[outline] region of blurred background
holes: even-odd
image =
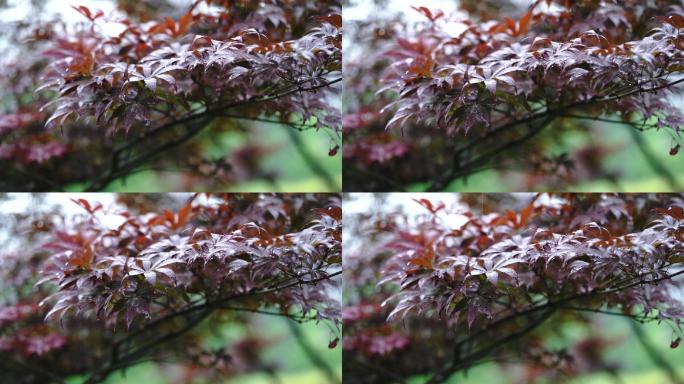
[[[256,314],[252,322],[251,334],[262,339],[272,340],[272,344],[265,346],[265,351],[262,355],[262,359],[270,369],[266,371],[243,374],[223,380],[213,378],[209,380],[196,380],[192,383],[203,384],[277,384],[312,384],[331,383],[326,373],[330,368],[336,377],[342,377],[342,348],[329,349],[327,345],[329,341],[329,332],[324,328],[313,323],[295,324],[295,332],[290,320]],[[135,383],[156,384],[185,384],[182,378],[183,369],[170,364],[143,363],[129,369],[124,373],[114,374],[103,383],[110,384],[131,384]],[[245,337],[245,329],[226,326],[211,330],[212,337],[206,340],[206,347],[220,347],[228,345]],[[81,384],[84,378],[76,376],[66,383],[73,384]],[[245,348],[250,349],[249,344]],[[249,354],[250,350],[244,351]]]
[[[228,363],[203,361],[208,357],[197,357],[198,362],[166,361],[144,362],[112,375],[104,382],[110,384],[138,383],[153,384],[194,384],[227,383],[252,384],[305,384],[334,383],[329,377],[341,378],[341,348],[329,348],[332,333],[328,323],[308,321],[300,324],[286,318],[254,313],[240,313],[220,315],[202,323],[191,332],[189,351],[200,346],[202,351],[228,351]],[[4,333],[12,330],[3,322],[12,318],[5,306],[29,301],[38,289],[34,285],[37,273],[47,252],[41,248],[55,228],[84,214],[84,209],[71,199],[86,199],[93,207],[100,203],[109,213],[124,209],[134,214],[144,212],[160,212],[165,209],[175,211],[184,205],[192,195],[187,193],[159,194],[63,193],[33,194],[26,193],[16,194],[0,194],[0,303],[0,354],[3,349]],[[121,224],[121,215],[102,216],[107,227],[115,228]],[[89,377],[76,375],[65,380],[70,384],[79,384]],[[87,339],[87,335],[78,335],[75,330],[69,337]],[[92,346],[93,350],[79,352],[96,354],[98,346]],[[205,202],[210,196],[200,195],[195,198]],[[56,324],[51,324],[56,332],[65,332]],[[0,373],[0,383],[9,384]],[[88,327],[84,326],[79,332],[88,332]],[[33,356],[38,362],[44,355]]]
[[[441,10],[455,20],[486,21],[476,19],[479,14],[496,14],[517,20],[533,2],[528,0],[434,0],[416,1],[394,0],[346,0],[344,10],[345,30],[344,34],[345,92],[343,96],[343,108],[345,119],[345,191],[370,191],[373,178],[386,180],[385,188],[376,191],[394,191],[400,186],[409,191],[425,191],[430,182],[417,182],[392,186],[391,180],[382,179],[390,173],[395,174],[410,167],[409,160],[402,164],[402,159],[412,158],[414,163],[439,161],[442,157],[440,144],[426,143],[437,134],[418,124],[408,123],[405,130],[397,128],[384,132],[384,127],[391,115],[391,111],[378,114],[379,109],[397,97],[393,92],[377,92],[388,84],[381,82],[387,66],[400,59],[382,55],[395,47],[397,39],[411,39],[413,29],[420,23],[424,23],[425,17],[411,6],[426,7],[434,11]],[[462,179],[451,182],[445,190],[463,192],[554,191],[587,192],[652,192],[679,191],[684,188],[684,169],[681,156],[670,156],[669,151],[675,141],[665,131],[638,133],[628,126],[589,120],[579,123],[564,119],[565,128],[553,134],[545,133],[536,146],[529,146],[530,157],[556,161],[575,160],[578,175],[572,180],[564,180],[560,173],[548,172],[544,175],[534,175],[539,170],[510,168],[499,171],[488,168]],[[684,100],[679,95],[672,95],[676,105],[684,108]],[[463,30],[463,25],[448,23],[444,28],[453,27],[455,33]],[[448,138],[456,143],[465,139],[462,135]],[[423,137],[416,133],[417,129],[423,132]]]
[[[382,247],[391,237],[383,237],[382,232],[394,233],[393,223],[402,223],[405,217],[409,226],[412,220],[425,219],[432,216],[416,200],[427,199],[435,205],[444,202],[450,213],[440,212],[438,220],[454,228],[460,227],[468,218],[456,212],[467,210],[484,214],[499,211],[492,207],[504,207],[515,211],[525,206],[536,196],[532,193],[492,194],[428,193],[403,193],[371,194],[345,193],[343,206],[345,225],[344,247],[345,251],[345,285],[343,308],[368,305],[368,300],[386,288],[377,284],[387,253]],[[626,318],[599,314],[588,314],[589,321],[559,321],[553,323],[549,338],[544,339],[544,345],[551,350],[568,350],[582,366],[587,359],[605,368],[579,368],[580,376],[551,380],[535,377],[535,383],[560,382],[576,384],[654,384],[681,383],[684,378],[684,348],[670,349],[673,333],[667,325],[654,322],[642,324]],[[535,374],[521,364],[498,364],[487,361],[464,372],[457,373],[446,382],[455,384],[508,383],[530,383],[525,378]],[[418,375],[406,378],[409,384],[424,384],[432,375]],[[559,197],[543,194],[538,197],[537,203],[554,205]],[[440,347],[434,345],[413,346],[418,350],[427,349],[426,356]],[[412,332],[417,336],[427,333],[416,330],[417,325],[413,324]],[[390,352],[386,360],[376,360],[393,364],[392,356]],[[684,290],[680,289],[677,294],[684,301]],[[387,351],[392,351],[391,342],[387,341]],[[344,360],[346,365],[349,351],[345,350]],[[406,333],[410,329],[398,324]],[[358,316],[350,311],[348,317]]]

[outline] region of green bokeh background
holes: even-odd
[[[620,124],[596,122],[590,122],[596,128],[591,135],[567,132],[562,135],[562,141],[554,144],[553,150],[545,155],[552,157],[593,142],[612,150],[604,159],[604,169],[617,172],[617,183],[606,180],[584,181],[577,184],[566,185],[563,189],[553,189],[552,192],[678,192],[684,190],[684,150],[674,157],[668,153],[674,142],[669,132],[661,131],[637,132],[647,150],[665,170],[673,176],[677,185],[673,186],[661,175],[655,171],[635,142],[630,127]],[[520,190],[518,178],[522,176],[522,172],[511,172],[508,177],[502,177],[500,173],[491,170],[481,172],[464,179],[456,180],[449,185],[447,191],[470,192],[507,192]],[[424,191],[428,184],[414,184],[408,187],[410,191]],[[532,189],[539,192],[544,187],[536,186]]]
[[[631,319],[601,315],[596,315],[601,322],[599,332],[616,343],[607,349],[606,361],[618,364],[617,378],[607,373],[596,373],[583,375],[577,378],[562,380],[563,383],[576,384],[665,384],[673,383],[664,372],[658,368],[642,345],[635,336],[629,323]],[[672,332],[670,328],[663,324],[650,323],[644,325],[638,324],[643,330],[648,341],[660,355],[666,361],[676,370],[681,380],[684,376],[684,346],[677,349],[671,349]],[[453,376],[447,383],[456,384],[520,383],[511,379],[511,372],[517,372],[511,367],[502,369],[499,365],[487,363]],[[568,340],[577,340],[583,336],[590,336],[584,331],[571,325],[558,328],[558,339],[548,341],[550,346],[559,349],[566,345]],[[409,380],[409,384],[423,384],[428,377],[414,377]]]
[[[197,384],[221,384],[225,383],[246,384],[321,384],[329,382],[324,373],[312,364],[304,351],[291,333],[287,323],[288,319],[254,314],[259,317],[262,328],[259,332],[259,336],[273,342],[265,351],[264,360],[276,366],[275,373],[277,379],[266,373],[257,373],[242,375],[221,381],[203,382],[198,380]],[[334,370],[336,375],[341,379],[342,371],[342,358],[341,343],[334,349],[327,348],[331,335],[329,329],[322,323],[317,325],[311,322],[302,324],[294,324],[302,330],[302,335],[323,361]],[[142,363],[125,371],[114,374],[107,379],[103,384],[164,384],[169,383],[174,371],[167,366],[162,366],[151,363]],[[208,340],[207,346],[211,348],[230,345],[233,341],[241,339],[243,329],[227,325],[216,332],[216,336]],[[66,384],[81,384],[85,377],[72,377]]]
[[[290,140],[286,125],[253,123],[250,128],[254,132],[249,136],[259,138],[259,145],[275,148],[262,160],[266,170],[276,172],[275,185],[265,180],[258,180],[229,185],[222,188],[217,188],[218,191],[243,192],[336,192],[342,189],[342,168],[341,151],[335,156],[329,156],[328,152],[331,146],[331,139],[326,132],[310,130],[296,133],[300,138],[304,147],[333,180],[336,185],[336,189],[331,189],[321,177],[312,171]],[[112,192],[155,192],[176,190],[180,177],[172,172],[161,172],[148,170],[132,174],[124,179],[120,179],[110,184],[105,191]],[[211,134],[201,135],[195,139],[207,144],[206,157],[211,158],[221,158],[249,143],[244,135],[228,132],[219,135]],[[73,184],[68,191],[82,191],[85,185]],[[201,184],[187,192],[207,191]]]

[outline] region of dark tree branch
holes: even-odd
[[[124,176],[131,172],[137,167],[149,161],[155,157],[186,142],[202,131],[205,126],[216,117],[223,115],[224,111],[251,104],[273,101],[301,92],[313,92],[339,82],[343,79],[339,78],[310,87],[304,87],[298,84],[292,89],[278,93],[265,96],[257,96],[244,100],[206,109],[164,124],[145,133],[139,137],[130,141],[114,151],[111,158],[109,168],[104,175],[90,184],[86,191],[99,191],[103,189],[114,180]],[[124,164],[120,164],[122,155],[140,145],[166,131],[177,126],[194,123],[181,137],[170,141],[144,153]]]
[[[268,311],[250,308],[237,307],[231,306],[218,306],[219,309],[224,310],[240,312],[245,312],[266,315],[286,318],[300,324],[303,323],[316,320],[316,316],[294,316],[290,314],[279,312]]]
[[[560,117],[564,117],[583,120],[588,120],[616,124],[627,125],[633,128],[638,131],[643,132],[649,129],[655,129],[659,127],[654,124],[647,124],[636,126],[636,123],[622,120],[590,116],[569,113],[560,115]]]
[[[569,305],[565,305],[558,308],[560,309],[571,310],[571,311],[586,312],[615,316],[627,318],[639,323],[644,323],[647,321],[654,321],[658,320],[657,317],[644,318],[634,315],[626,313],[620,312],[616,312],[594,308],[589,308]]]
[[[550,314],[560,308],[569,309],[567,303],[583,299],[620,292],[640,285],[651,284],[655,284],[675,277],[684,274],[684,269],[661,277],[648,280],[639,279],[633,282],[603,290],[599,290],[581,294],[577,294],[545,302],[505,316],[489,324],[484,328],[455,344],[453,349],[454,359],[436,374],[433,377],[428,383],[438,383],[442,382],[452,375],[456,370],[466,368],[479,359],[498,347],[498,342],[482,348],[477,352],[472,353],[466,357],[460,357],[461,348],[502,325],[520,318],[526,318],[533,315],[538,312],[542,312]],[[509,341],[513,340],[531,331],[542,323],[535,321],[529,325],[534,325],[534,327],[529,327],[524,328],[524,333],[516,332],[514,338],[510,340],[508,335],[505,339]],[[541,316],[539,319],[543,322],[548,316]]]
[[[380,365],[372,364],[367,362],[362,359],[352,355],[344,356],[343,363],[346,364],[350,364],[359,366],[367,370],[373,371],[379,374],[382,378],[384,382],[389,382],[393,383],[406,384],[406,379],[395,372],[384,367]],[[391,381],[387,379],[391,379]]]
[[[7,366],[4,364],[12,365],[35,373],[39,376],[51,383],[56,383],[61,384],[66,383],[60,376],[56,374],[46,370],[38,366],[28,364],[16,359],[10,358],[6,359],[0,360],[0,366]]]
[[[313,125],[306,124],[302,122],[288,122],[279,120],[254,117],[237,115],[233,114],[226,113],[221,115],[221,117],[231,118],[234,119],[245,120],[284,125],[290,127],[299,132],[301,132],[317,128]]]
[[[638,279],[638,280],[630,283],[626,282],[622,285],[602,290],[597,290],[581,294],[577,294],[547,301],[518,312],[515,312],[507,316],[501,318],[492,323],[486,328],[475,333],[460,343],[468,342],[475,338],[480,336],[490,330],[507,322],[522,316],[526,316],[551,307],[558,307],[570,302],[577,300],[615,293],[641,285],[650,284],[656,284],[666,280],[670,280],[675,277],[684,274],[684,269],[658,278],[647,280]]]
[[[24,177],[31,179],[38,183],[49,187],[49,189],[40,189],[55,192],[64,192],[64,187],[43,176],[37,173],[25,171],[21,166],[15,166],[10,169]]]
[[[124,355],[123,357],[119,356],[118,351],[112,355],[110,362],[100,371],[93,373],[84,384],[95,384],[103,381],[115,371],[132,366],[136,364],[149,353],[160,346],[166,343],[177,339],[191,330],[212,313],[213,309],[207,309],[188,321],[186,325],[179,329],[163,335]]]
[[[434,182],[427,188],[428,192],[440,191],[446,188],[450,182],[457,178],[471,174],[473,169],[479,168],[492,161],[505,152],[531,139],[542,131],[553,118],[549,117],[536,126],[532,126],[530,130],[521,136],[505,143],[493,149],[461,166],[451,167],[449,171],[445,175]],[[460,161],[460,157],[457,152],[455,159],[456,165]]]
[[[456,355],[454,359],[444,368],[431,377],[425,384],[435,384],[445,382],[456,370],[471,366],[487,356],[494,350],[498,349],[507,344],[521,338],[534,330],[550,317],[556,311],[552,308],[547,308],[542,314],[521,329],[502,338],[494,341],[474,352],[464,357],[459,356],[459,351],[455,351]]]
[[[369,177],[375,179],[381,180],[393,188],[393,191],[398,192],[406,192],[406,187],[399,182],[392,179],[382,174],[383,173],[373,172],[370,168],[368,169],[357,166],[353,164],[344,164],[344,171],[350,172],[349,171]]]
[[[487,132],[484,137],[475,140],[461,148],[455,149],[453,159],[450,167],[443,176],[432,182],[426,191],[439,191],[444,189],[455,179],[471,175],[477,167],[490,163],[506,151],[516,147],[542,131],[545,126],[557,117],[569,117],[573,109],[612,102],[628,97],[643,93],[653,93],[676,85],[684,82],[683,78],[661,85],[643,89],[643,85],[656,80],[655,78],[640,84],[632,85],[636,88],[624,93],[601,97],[596,97],[556,107],[548,106],[544,110],[530,114],[521,118],[501,124]],[[518,126],[532,123],[543,118],[546,123],[539,126],[538,131],[533,129],[519,138],[513,139],[465,164],[461,164],[462,160],[462,154],[475,147],[481,146],[485,148],[491,148],[488,142],[501,134],[505,133]],[[587,118],[581,115],[577,118]],[[599,118],[591,118],[596,120]]]
[[[110,361],[102,371],[93,373],[86,383],[90,384],[99,383],[115,371],[136,364],[139,359],[144,357],[160,345],[177,338],[188,332],[217,309],[244,311],[273,315],[279,315],[298,320],[290,315],[244,308],[222,306],[223,303],[240,298],[277,292],[299,285],[311,284],[330,279],[342,273],[342,271],[338,271],[323,277],[306,280],[298,280],[289,284],[279,285],[274,287],[226,297],[190,306],[189,308],[169,314],[149,323],[143,328],[114,343]],[[162,324],[174,319],[189,316],[198,311],[200,312],[180,329],[172,331],[144,344],[121,356],[121,348],[148,330],[156,328]],[[303,316],[300,320],[307,318]]]
[[[190,140],[202,130],[209,119],[205,119],[192,126],[185,134],[178,138],[167,142],[131,160],[123,165],[118,165],[118,158],[112,165],[108,172],[89,186],[86,191],[90,192],[99,191],[103,189],[110,183],[118,178],[125,176],[135,171],[136,168],[144,164],[168,150],[176,147]]]
[[[219,308],[225,303],[230,301],[253,296],[278,292],[298,285],[315,284],[322,281],[328,280],[342,273],[342,271],[337,271],[326,276],[314,279],[304,280],[299,280],[281,285],[277,285],[273,287],[260,290],[256,290],[241,294],[237,294],[205,302],[194,304],[182,310],[167,314],[149,322],[142,328],[130,334],[125,338],[116,342],[114,347],[117,348],[132,341],[137,337],[145,333],[150,329],[154,329],[165,323],[177,318],[183,316],[208,308]]]

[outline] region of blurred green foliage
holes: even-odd
[[[341,151],[335,156],[328,156],[328,151],[331,146],[331,139],[323,132],[309,131],[297,132],[303,144],[318,163],[336,183],[336,189],[331,189],[324,180],[311,169],[296,148],[290,141],[286,126],[278,124],[263,124],[255,123],[251,129],[255,131],[249,136],[260,139],[260,143],[252,143],[266,146],[273,149],[263,160],[266,169],[273,172],[276,176],[274,181],[258,180],[222,186],[216,190],[235,192],[335,192],[341,190],[342,180],[342,168]],[[129,192],[157,192],[165,190],[177,190],[181,179],[172,171],[145,170],[134,174],[124,179],[120,179],[109,185],[106,191]],[[197,139],[208,141],[206,156],[213,159],[225,157],[242,146],[251,144],[242,136],[227,131],[218,137],[211,135],[204,135]],[[83,189],[85,185],[72,185],[69,191],[79,191]],[[201,184],[188,191],[205,191]]]
[[[629,322],[634,320],[609,316],[596,315],[601,327],[601,335],[613,340],[616,343],[607,349],[606,360],[618,366],[617,376],[606,373],[596,373],[585,375],[575,378],[568,378],[561,382],[572,384],[662,384],[671,383],[666,373],[660,370],[634,334]],[[466,372],[462,372],[452,377],[446,384],[521,383],[514,380],[510,372],[518,372],[513,365],[503,367],[493,363],[486,363]],[[665,360],[676,369],[680,376],[684,378],[684,368],[681,364],[684,359],[684,348],[673,349],[669,347],[672,335],[669,328],[650,323],[643,325],[639,325],[643,330],[650,343]],[[547,341],[549,346],[558,349],[568,345],[568,340],[579,340],[583,337],[591,335],[571,323],[558,330],[558,339]],[[424,383],[427,377],[413,377],[408,383],[413,384]]]
[[[255,314],[254,316],[259,316],[263,327],[259,335],[273,341],[272,345],[267,347],[264,361],[275,366],[275,377],[266,373],[255,373],[232,378],[224,383],[253,384],[269,384],[273,383],[290,384],[320,384],[328,382],[325,375],[315,366],[311,362],[291,333],[286,322],[291,320]],[[120,374],[111,376],[103,383],[108,384],[155,384],[178,383],[178,380],[172,381],[174,371],[168,366],[162,366],[152,363],[142,363]],[[328,366],[332,367],[340,378],[342,374],[342,356],[341,345],[334,349],[329,349],[328,344],[330,337],[326,327],[312,323],[297,324],[310,345],[315,349],[318,355]],[[216,347],[227,345],[241,337],[241,328],[227,326],[213,331],[213,336],[207,342],[207,347]],[[67,384],[81,384],[85,378],[80,377],[74,377]],[[196,384],[221,384],[200,382]]]
[[[604,169],[617,173],[617,182],[612,182],[607,180],[585,181],[575,185],[569,185],[563,190],[552,190],[556,192],[660,192],[677,191],[660,175],[654,170],[636,144],[627,126],[608,123],[595,122],[597,127],[595,135],[574,134],[564,133],[562,142],[556,143],[553,151],[549,155],[556,156],[592,142],[602,143],[612,152],[605,157]],[[496,171],[484,171],[464,180],[458,180],[449,185],[448,190],[463,192],[507,192],[513,190],[520,190],[520,181],[525,175],[521,172],[510,172],[506,178]],[[684,185],[684,171],[682,154],[674,156],[669,155],[669,149],[672,145],[672,139],[667,135],[654,132],[639,133],[645,145],[664,168],[671,173],[680,185]],[[428,185],[417,184],[410,187],[411,191],[423,191]]]

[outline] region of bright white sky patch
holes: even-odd
[[[371,15],[378,16],[385,16],[390,14],[399,13],[404,14],[408,22],[424,21],[425,17],[410,7],[413,6],[424,6],[434,10],[440,9],[447,13],[452,12],[455,8],[455,2],[452,0],[430,0],[424,1],[390,0],[386,7],[378,7],[371,1],[357,0],[353,6],[343,8],[343,20],[363,20],[367,18]]]

